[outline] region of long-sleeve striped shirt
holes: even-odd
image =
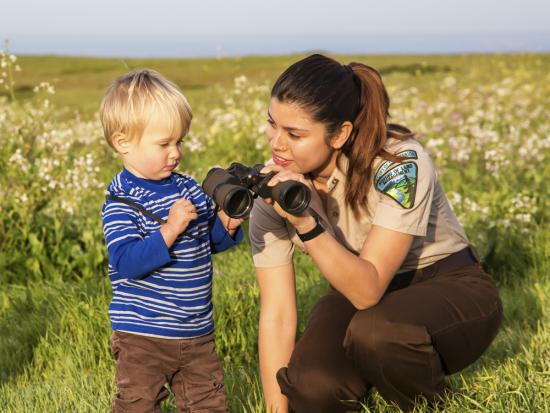
[[[166,338],[192,338],[210,333],[213,329],[212,304],[212,253],[220,252],[242,241],[243,233],[241,227],[232,239],[216,215],[212,200],[204,193],[198,183],[190,177],[174,173],[168,178],[158,181],[139,178],[124,169],[114,177],[107,189],[107,195],[119,197],[136,204],[163,219],[167,218],[170,208],[177,199],[184,198],[192,202],[196,208],[198,218],[190,222],[185,231],[194,237],[180,235],[168,249],[160,232],[160,223],[122,202],[109,200],[105,202],[102,210],[103,228],[109,256],[109,275],[112,286],[112,299],[109,310],[112,329],[144,335]]]

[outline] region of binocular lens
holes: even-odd
[[[216,198],[215,200],[230,217],[235,218],[240,218],[245,217],[248,215],[253,204],[253,197],[247,189],[236,185],[227,184],[225,185],[221,185],[216,192]]]
[[[212,168],[208,173],[203,183],[203,189],[207,195],[214,199],[215,203],[221,207],[231,218],[241,218],[247,216],[253,204],[253,198],[248,189],[242,186],[237,178],[222,168]]]
[[[272,190],[274,198],[284,210],[294,215],[299,214],[305,211],[309,204],[311,195],[309,189],[304,185],[298,182],[290,181],[277,184]]]

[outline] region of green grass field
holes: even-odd
[[[152,67],[176,82],[188,97],[195,115],[190,135],[184,142],[184,156],[180,169],[202,180],[211,165],[228,165],[232,160],[257,164],[270,156],[263,136],[270,85],[281,71],[302,56],[201,59],[132,60],[28,56],[15,58],[7,54],[0,56],[0,210],[0,412],[106,412],[114,391],[113,362],[109,348],[110,329],[107,314],[110,295],[100,214],[104,189],[120,165],[102,138],[96,113],[102,93],[115,76],[135,67]],[[483,258],[483,264],[499,283],[505,310],[504,324],[493,345],[477,363],[448,379],[454,392],[436,412],[550,412],[550,240],[548,203],[550,171],[550,54],[510,55],[402,56],[340,56],[342,63],[357,60],[380,69],[392,100],[392,121],[412,127],[431,154],[451,204]],[[263,412],[263,403],[258,375],[257,348],[258,293],[248,241],[234,250],[215,257],[214,297],[217,347],[224,364],[230,412]],[[297,289],[301,329],[314,302],[328,287],[306,255],[297,256]],[[365,412],[392,412],[398,409],[387,405],[375,392],[365,403]],[[163,412],[176,412],[172,398],[163,405]],[[417,412],[429,411],[421,402]]]

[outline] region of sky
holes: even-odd
[[[116,55],[193,55],[274,53],[303,51],[310,49],[346,52],[402,53],[407,52],[513,51],[550,50],[550,0],[544,0],[336,0],[280,0],[276,1],[248,0],[155,0],[96,0],[92,1],[70,0],[0,0],[0,38],[9,40],[13,52],[38,53]]]

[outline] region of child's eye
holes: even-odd
[[[297,139],[301,137],[299,135],[295,135],[295,134],[289,132],[288,134],[289,136],[290,137],[294,139]]]
[[[164,147],[168,147],[169,144],[167,143],[161,143],[160,146],[164,148]]]
[[[176,143],[177,146],[180,146],[182,143],[183,139],[179,139]]]

